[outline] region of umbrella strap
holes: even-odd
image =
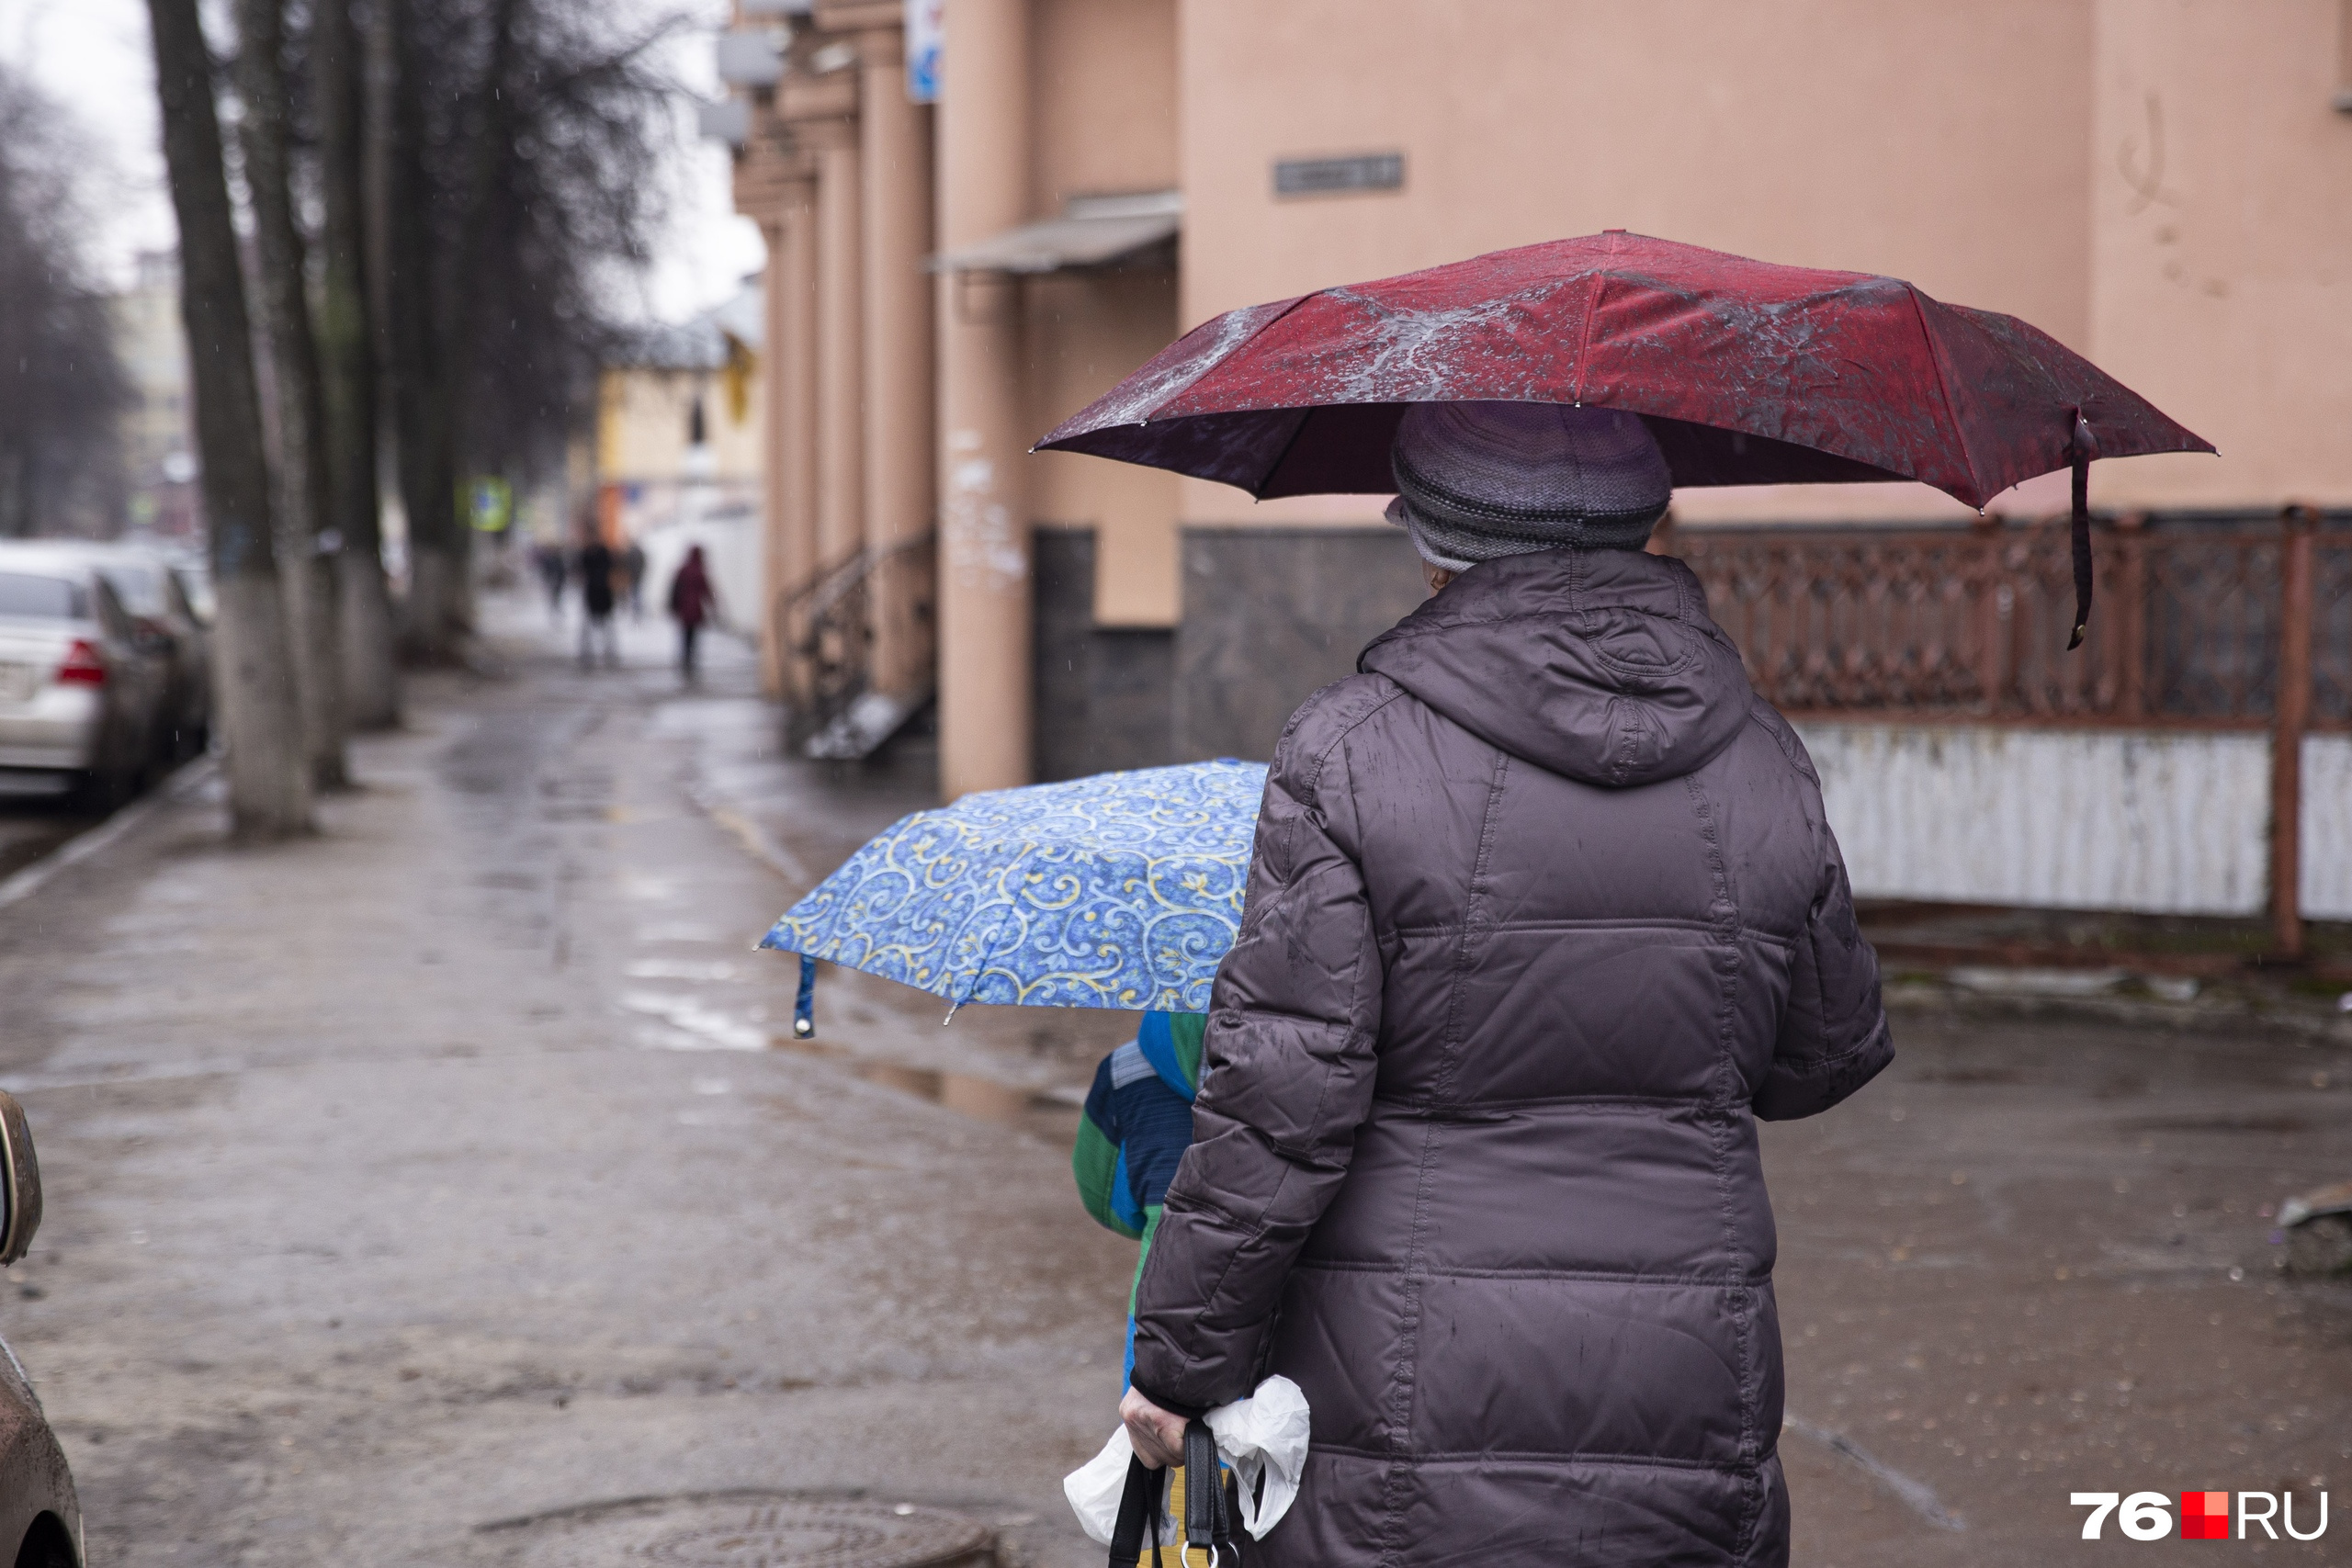
[[[799,976],[794,1013],[793,1032],[795,1038],[805,1040],[812,1037],[814,1032],[813,1005],[816,973],[816,960],[804,952],[799,956]]]
[[[2097,456],[2097,441],[2078,406],[2069,411],[2071,422],[2068,447],[2071,468],[2071,547],[2076,611],[2067,649],[2071,652],[2084,641],[2093,599],[2094,582],[2087,490],[2088,463]]]

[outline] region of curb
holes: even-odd
[[[2058,1021],[2283,1038],[2303,1045],[2352,1045],[2352,1018],[2296,1010],[2267,1011],[2221,1001],[2173,1003],[2121,998],[2039,996],[1973,992],[1949,984],[1886,986],[1883,998],[1888,1010],[1991,1020]]]
[[[141,797],[0,883],[0,909],[8,908],[32,896],[60,873],[98,854],[124,839],[169,806],[176,806],[192,798],[218,773],[217,762],[209,755],[191,760],[174,771]]]

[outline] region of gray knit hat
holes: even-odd
[[[1672,482],[1661,452],[1638,416],[1621,411],[1533,402],[1469,401],[1417,403],[1407,412],[1392,447],[1392,470],[1399,493],[1385,515],[1409,531],[1420,557],[1440,569],[1462,572],[1479,560],[1564,547],[1640,549],[1668,504]]]

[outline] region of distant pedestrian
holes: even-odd
[[[548,597],[550,624],[560,625],[563,593],[568,573],[564,553],[559,543],[542,541],[533,547],[534,562]]]
[[[595,646],[601,641],[607,667],[619,667],[616,629],[611,621],[615,604],[613,579],[616,568],[614,554],[598,535],[591,532],[578,554],[576,567],[580,578],[583,612],[579,657],[582,670],[594,668]]]
[[[706,567],[703,547],[697,545],[691,547],[685,559],[673,578],[668,594],[668,611],[680,626],[680,671],[689,683],[697,678],[696,647],[699,631],[706,621],[717,621],[719,612],[718,598]]]
[[[642,622],[642,587],[647,567],[647,558],[641,546],[633,536],[620,557],[620,564],[626,584],[626,591],[632,622]]]

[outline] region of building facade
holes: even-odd
[[[910,708],[937,695],[945,794],[1118,765],[1268,751],[1287,710],[1419,596],[1410,554],[1369,497],[1277,501],[1068,454],[1029,455],[1030,443],[1188,327],[1233,307],[1537,241],[1621,227],[1781,262],[1902,276],[1939,298],[2020,315],[2082,352],[2219,446],[2222,456],[2143,458],[2094,468],[2093,504],[2107,511],[2248,512],[2352,503],[2352,120],[2341,0],[1996,0],[1960,8],[1845,0],[1610,5],[1601,0],[740,0],[729,72],[743,102],[737,201],[768,233],[768,617],[777,689],[805,696],[813,649],[864,661],[853,682]],[[1958,521],[1972,514],[1922,486],[1680,491],[1681,525]],[[905,27],[944,13],[935,104],[910,92]],[[1994,511],[2029,517],[2064,509],[2062,476],[2000,497]]]

